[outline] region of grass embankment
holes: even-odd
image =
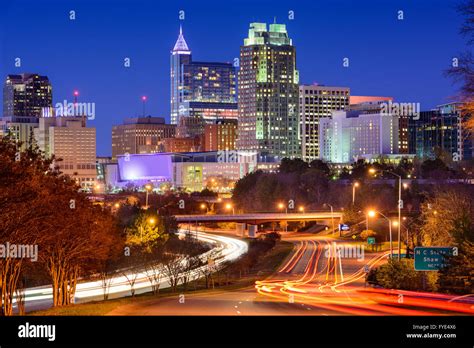
[[[280,241],[267,254],[263,256],[253,268],[251,272],[241,278],[233,279],[229,285],[220,286],[213,289],[206,289],[202,279],[188,285],[187,293],[199,293],[225,290],[230,291],[251,286],[258,280],[268,277],[276,271],[289,254],[293,248],[293,244],[288,242]],[[172,294],[170,288],[162,289],[159,294],[146,293],[131,297],[131,296],[118,299],[114,299],[103,301],[97,301],[60,307],[52,308],[45,310],[31,312],[26,314],[33,316],[100,316],[105,315],[118,307],[123,305],[145,301],[168,296]],[[176,293],[184,293],[183,287],[179,287]]]

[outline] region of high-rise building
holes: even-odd
[[[125,119],[124,124],[113,126],[112,131],[112,157],[115,161],[118,155],[122,155],[127,153],[131,154],[154,153],[160,151],[161,141],[165,138],[170,138],[175,136],[176,126],[174,125],[165,124],[165,119],[161,117],[154,117],[149,116],[145,117],[138,117]]]
[[[332,87],[320,85],[301,85],[299,88],[299,103],[300,125],[301,148],[302,152],[302,159],[309,162],[315,159],[319,158],[319,120],[322,118],[330,118],[333,111],[346,110],[349,104],[350,89],[346,87]]]
[[[241,150],[257,151],[282,157],[296,157],[300,156],[299,145],[299,85],[299,75],[296,66],[296,49],[288,35],[285,24],[270,24],[268,31],[266,23],[251,23],[248,35],[240,49],[240,68],[238,76],[239,123],[237,148]]]
[[[40,117],[42,108],[52,106],[52,87],[47,76],[42,76],[37,74],[26,73],[18,75],[7,75],[4,85],[3,92],[3,117],[20,116],[29,116]]]
[[[171,53],[171,68],[170,72],[171,82],[171,124],[179,124],[180,117],[186,117],[197,118],[203,123],[212,123],[215,119],[226,117],[229,113],[231,116],[237,114],[236,77],[236,72],[235,68],[231,63],[211,62],[198,62],[192,61],[192,54],[184,38],[181,27],[180,32],[175,45]]]
[[[409,146],[408,121],[410,117],[415,117],[414,112],[416,107],[411,103],[393,103],[393,97],[371,96],[351,96],[349,110],[351,113],[366,114],[377,114],[383,111],[384,107],[388,107],[390,110],[390,106],[397,105],[398,110],[396,115],[399,116],[399,154],[409,154]]]
[[[56,159],[61,159],[55,163],[63,173],[73,177],[80,186],[84,189],[92,189],[97,181],[96,160],[96,129],[86,125],[86,118],[82,116],[54,117],[43,117],[39,118],[39,126],[34,130],[35,138],[40,149],[49,157],[54,155]]]
[[[206,151],[213,151],[234,150],[236,149],[237,129],[237,120],[219,120],[212,124],[206,125],[205,128],[203,150]]]
[[[34,140],[34,130],[38,125],[38,118],[34,116],[9,116],[0,118],[0,137],[5,136],[9,136],[17,142],[21,142],[21,150],[25,149],[30,145],[32,140]]]
[[[183,153],[190,152],[197,152],[200,147],[200,138],[198,137],[193,138],[189,137],[174,137],[172,138],[167,138],[162,140],[162,146],[163,152],[176,153],[185,152]]]
[[[335,111],[332,118],[323,118],[319,120],[320,148],[320,159],[334,163],[350,163],[365,155],[390,155],[398,153],[398,116],[379,114],[361,114],[357,116],[349,117],[347,113],[342,111]]]
[[[409,118],[409,153],[413,154],[422,159],[431,158],[435,157],[438,153],[444,153],[451,157],[455,161],[472,159],[472,147],[473,141],[472,136],[469,130],[463,127],[463,119],[460,111],[456,103],[441,105],[435,109],[430,111],[421,111],[418,119]]]

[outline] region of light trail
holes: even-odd
[[[200,256],[200,260],[207,261],[208,257],[212,255],[214,259],[215,266],[218,267],[226,262],[232,261],[237,259],[248,251],[248,246],[246,242],[233,238],[194,231],[197,235],[198,240],[211,244],[213,248]],[[43,286],[41,287],[29,288],[25,290],[25,306],[28,311],[48,308],[52,306],[52,286]],[[104,296],[104,287],[101,280],[90,281],[77,284],[74,302],[80,303],[103,300]],[[131,286],[124,275],[120,275],[112,278],[108,290],[109,299],[131,296]],[[148,277],[151,274],[143,271],[138,271],[127,274],[132,278],[137,277],[134,286],[135,294],[140,294],[152,291],[152,285]],[[202,272],[208,266],[206,264],[190,272],[190,279],[195,280],[202,277]],[[163,276],[160,281],[159,288],[161,289],[170,287],[169,282],[169,277]],[[184,229],[179,232],[184,233]]]
[[[409,291],[367,288],[359,285],[362,280],[365,284],[366,273],[363,266],[350,273],[346,271],[345,278],[338,281],[337,254],[328,257],[325,264],[321,267],[321,257],[323,250],[323,245],[319,238],[314,240],[301,242],[294,255],[280,271],[294,270],[299,262],[306,262],[302,276],[296,279],[270,279],[255,282],[255,287],[258,294],[272,299],[273,302],[300,303],[318,308],[335,311],[345,315],[409,315],[413,316],[426,315],[444,315],[439,312],[432,312],[438,310],[467,315],[474,315],[474,307],[470,295],[460,297],[456,296]],[[385,252],[371,257],[364,265],[370,269],[386,262],[389,252]],[[307,250],[302,250],[305,243],[313,248],[307,261],[302,256]],[[331,247],[328,239],[323,239],[327,247]],[[317,279],[323,277],[324,273],[326,280]],[[285,274],[279,272],[280,276]]]

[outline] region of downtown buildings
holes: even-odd
[[[299,107],[300,119],[301,155],[302,159],[309,162],[320,157],[320,145],[319,124],[320,118],[331,118],[334,111],[346,110],[349,105],[350,95],[350,89],[346,87],[333,87],[318,85],[301,85],[299,88]]]
[[[296,65],[296,49],[293,45],[284,24],[270,24],[267,30],[267,23],[251,23],[248,35],[240,49],[240,70],[238,76],[238,90],[239,118],[237,148],[246,151],[257,151],[264,154],[293,158],[300,156],[299,145],[299,85],[299,75]]]
[[[380,114],[362,114],[352,117],[346,112],[341,111],[333,113],[333,117],[320,119],[319,123],[320,145],[320,159],[333,163],[352,163],[365,156],[374,156],[398,154],[398,116]]]
[[[113,126],[112,131],[112,159],[116,159],[118,155],[129,154],[136,154],[160,152],[163,139],[168,138],[173,138],[176,133],[176,125],[165,124],[165,119],[161,117],[154,117],[148,116],[144,117],[127,118],[122,125]]]
[[[236,69],[231,63],[213,62],[203,62],[193,61],[191,52],[184,38],[181,27],[179,36],[171,52],[170,61],[170,103],[171,109],[170,114],[171,124],[186,126],[189,123],[195,125],[199,123],[201,134],[190,131],[194,135],[201,135],[205,124],[213,122],[217,119],[229,118],[237,119]],[[180,120],[184,118],[192,118],[190,122]]]

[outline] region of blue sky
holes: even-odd
[[[317,83],[338,86],[350,86],[352,95],[377,95],[392,96],[398,101],[420,102],[422,110],[428,110],[438,104],[449,102],[456,92],[456,86],[442,74],[461,50],[465,50],[465,42],[458,32],[462,19],[455,10],[456,1],[438,0],[385,0],[269,1],[263,0],[211,1],[101,0],[41,0],[3,1],[0,5],[0,74],[3,80],[7,74],[33,72],[48,76],[52,82],[54,103],[72,99],[72,90],[80,90],[80,101],[96,103],[96,119],[89,124],[97,128],[97,150],[100,155],[111,154],[111,125],[121,123],[124,118],[142,114],[141,95],[148,95],[147,114],[169,118],[169,52],[176,40],[181,22],[185,37],[196,61],[231,61],[239,55],[239,48],[247,34],[249,23],[256,21],[285,23],[297,51],[297,62],[301,83]],[[123,62],[125,57],[131,58],[131,68],[124,68]],[[345,57],[350,59],[350,68],[344,68],[342,62]],[[22,66],[18,68],[14,66],[16,56],[20,57]],[[179,10],[185,10],[185,20],[179,21]],[[397,20],[398,10],[403,10],[404,20]],[[70,20],[68,13],[75,10],[76,20]],[[294,20],[288,18],[289,11],[294,11]]]

